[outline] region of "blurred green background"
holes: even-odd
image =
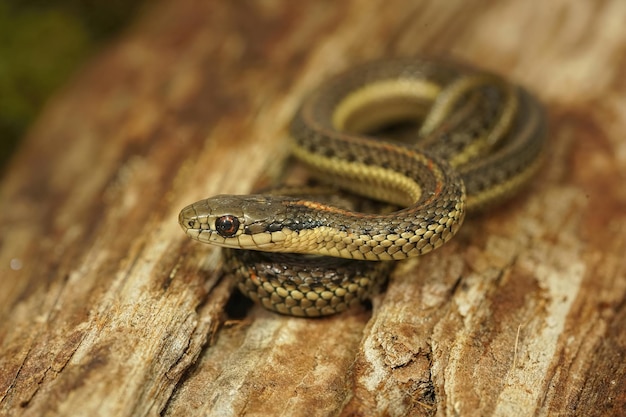
[[[38,114],[48,97],[70,77],[84,61],[109,39],[129,24],[139,12],[144,2],[115,0],[102,1],[90,0],[0,0],[0,176],[2,176],[6,162],[19,141]]]

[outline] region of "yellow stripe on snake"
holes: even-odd
[[[368,261],[392,261],[425,254],[441,246],[455,235],[463,221],[466,210],[474,211],[509,197],[528,181],[539,165],[545,134],[545,119],[541,106],[527,91],[495,75],[452,63],[417,59],[396,59],[369,63],[346,72],[323,84],[304,101],[290,125],[293,154],[316,174],[338,186],[365,197],[393,204],[401,208],[389,213],[362,213],[296,196],[256,195],[220,195],[197,202],[181,210],[179,221],[188,236],[199,241],[238,250],[229,251],[225,264],[241,276],[239,286],[244,293],[273,311],[298,316],[319,316],[340,312],[368,297],[384,278],[372,277],[370,269],[386,271],[389,263]],[[384,128],[408,122],[419,125],[413,143],[395,142],[381,137]]]

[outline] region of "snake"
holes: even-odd
[[[335,314],[365,300],[382,285],[379,275],[385,275],[396,261],[427,254],[443,245],[457,233],[467,213],[483,211],[510,197],[527,184],[541,163],[546,133],[545,113],[539,101],[524,88],[497,75],[468,65],[444,60],[413,57],[374,61],[354,67],[327,80],[306,97],[297,110],[288,128],[291,153],[317,177],[333,186],[367,198],[392,204],[395,210],[382,212],[359,211],[300,195],[278,195],[274,192],[243,195],[222,194],[198,201],[181,209],[178,223],[191,239],[226,248],[225,267],[238,277],[240,291],[269,309],[287,315],[311,317]],[[406,135],[394,138],[393,131],[398,125]]]

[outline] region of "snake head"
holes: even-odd
[[[259,195],[219,195],[207,199],[201,200],[186,207],[179,213],[179,224],[188,236],[199,241],[225,247],[249,249],[260,249],[271,250],[271,246],[281,239],[280,230],[276,225],[281,224],[284,210],[283,200],[274,196],[270,198]]]

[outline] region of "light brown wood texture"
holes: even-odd
[[[8,167],[0,188],[0,416],[481,416],[626,415],[626,1],[593,2],[556,0],[508,1],[211,1],[180,0],[159,2],[129,31],[95,57],[49,105]],[[320,320],[283,317],[246,303],[221,275],[219,250],[187,239],[177,224],[177,212],[186,204],[217,193],[245,193],[284,158],[288,120],[305,94],[330,75],[370,59],[420,54],[439,55],[491,69],[528,87],[546,104],[550,126],[545,165],[527,190],[501,207],[467,220],[459,235],[443,248],[419,259],[401,263],[371,307]]]

